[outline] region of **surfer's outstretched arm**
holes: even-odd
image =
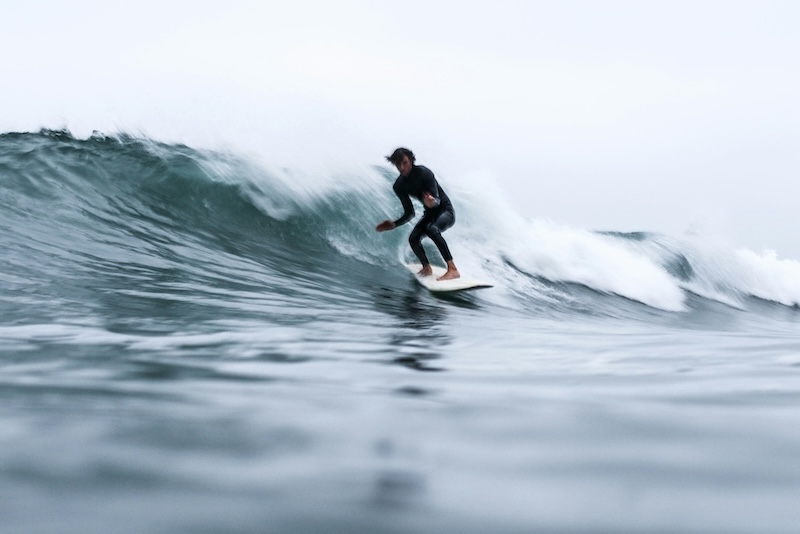
[[[395,183],[394,192],[401,202],[404,209],[404,212],[400,218],[394,221],[386,220],[378,224],[375,231],[381,232],[395,229],[395,228],[404,224],[413,218],[415,212],[413,204],[408,195],[399,188],[397,183]]]
[[[395,227],[400,226],[411,220],[415,213],[414,207],[408,194],[400,188],[397,181],[394,185],[393,190],[403,206],[404,212],[400,218],[394,221]]]

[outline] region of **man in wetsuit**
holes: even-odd
[[[418,274],[424,276],[432,276],[432,269],[421,243],[422,236],[428,236],[437,247],[447,265],[447,272],[437,280],[445,280],[459,278],[460,274],[454,263],[447,244],[442,236],[442,232],[451,227],[455,221],[454,209],[448,197],[436,180],[433,173],[427,168],[416,164],[414,153],[405,148],[398,148],[391,155],[386,157],[399,171],[400,175],[395,182],[393,188],[404,208],[404,214],[395,221],[385,220],[377,225],[376,230],[380,232],[391,230],[409,221],[414,215],[414,208],[410,198],[412,196],[418,199],[425,207],[423,216],[411,232],[409,242],[413,251],[423,265]]]

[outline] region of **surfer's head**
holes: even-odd
[[[396,149],[392,154],[385,158],[394,165],[403,176],[406,176],[410,173],[415,161],[415,157],[412,151],[406,148],[400,148]]]

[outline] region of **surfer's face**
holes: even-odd
[[[407,176],[411,171],[412,167],[412,163],[407,155],[404,155],[403,158],[396,166],[398,170],[402,176]]]

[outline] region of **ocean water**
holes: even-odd
[[[436,296],[419,287],[400,264],[411,257],[406,241],[410,226],[378,235],[373,226],[401,210],[389,187],[396,175],[381,165],[311,171],[277,168],[239,156],[127,136],[76,138],[66,131],[0,134],[0,532],[797,532],[800,512],[800,262],[765,252],[731,249],[698,236],[582,229],[521,217],[494,191],[438,175],[456,205],[458,222],[446,235],[462,272],[495,281],[495,288],[452,296]]]

